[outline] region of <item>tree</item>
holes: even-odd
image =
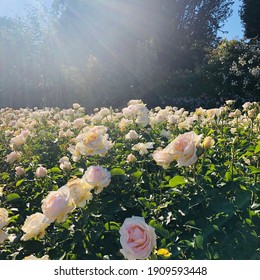
[[[243,0],[243,3],[240,12],[241,18],[244,26],[245,32],[245,37],[249,38],[249,39],[253,38],[258,37],[260,36],[260,1],[258,0]]]

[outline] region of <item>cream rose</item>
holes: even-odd
[[[136,161],[138,159],[131,153],[127,156],[127,160],[125,160],[129,163],[132,163]]]
[[[21,240],[25,241],[34,237],[41,238],[43,237],[45,233],[45,229],[49,226],[49,223],[44,222],[45,220],[45,215],[37,212],[37,213],[31,215],[27,217],[22,228],[23,232],[26,233],[22,236]]]
[[[46,217],[45,222],[53,222],[56,220],[60,223],[65,221],[69,212],[70,212],[75,208],[75,204],[73,200],[70,195],[69,189],[67,188],[60,188],[59,190],[55,191],[51,191],[47,196],[42,202],[42,211],[43,213]]]
[[[138,139],[138,133],[134,130],[130,130],[128,134],[126,134],[125,139],[128,140],[133,140]]]
[[[44,257],[38,258],[33,255],[29,255],[31,256],[24,257],[23,261],[24,260],[49,260],[49,256],[47,255],[42,256]]]
[[[96,194],[100,193],[103,189],[109,185],[111,180],[111,176],[110,172],[106,169],[100,166],[90,166],[85,172],[84,176],[83,174],[83,179],[89,184],[95,188],[95,192]]]
[[[8,211],[4,208],[0,208],[0,230],[7,225],[8,225],[9,221],[8,215]]]
[[[67,184],[68,190],[69,188],[71,198],[73,199],[77,207],[83,207],[86,205],[86,201],[88,201],[92,199],[92,193],[89,191],[94,187],[90,185],[83,179],[76,178],[69,181]]]
[[[119,231],[120,235],[120,241],[122,248],[120,251],[126,259],[132,260],[139,259],[145,259],[149,257],[152,251],[156,246],[156,236],[154,228],[145,223],[144,218],[140,217],[133,216],[132,218],[126,218],[124,222]]]
[[[0,228],[0,244],[4,242],[8,237],[8,234],[2,230]]]
[[[177,162],[179,167],[184,166],[189,166],[193,164],[197,161],[198,158],[196,154],[197,150],[197,148],[200,144],[201,139],[202,135],[198,136],[196,133],[192,132],[188,132],[180,135],[171,142],[164,150],[165,152],[170,153],[173,157],[173,159],[178,161]]]
[[[212,137],[208,136],[204,139],[204,140],[202,144],[205,150],[206,149],[210,149],[215,143],[214,139]]]

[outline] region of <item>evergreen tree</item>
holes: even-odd
[[[245,32],[245,37],[249,38],[249,39],[253,38],[258,37],[260,36],[260,1],[258,0],[243,0],[242,8],[241,9],[240,13],[242,21],[244,26]]]

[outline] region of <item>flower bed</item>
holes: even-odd
[[[212,109],[197,108],[194,113],[170,106],[148,110],[141,100],[131,100],[128,105],[120,111],[109,108],[96,109],[94,114],[87,114],[79,104],[73,104],[73,108],[61,110],[56,108],[14,110],[9,108],[0,110],[0,249],[0,259],[29,259],[33,258],[54,259],[260,259],[259,236],[260,232],[259,163],[260,141],[260,103],[245,103],[242,110],[232,109],[233,101],[227,101],[225,106]]]

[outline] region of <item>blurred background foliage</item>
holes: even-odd
[[[21,18],[0,17],[0,107],[39,107],[50,106],[69,107],[74,102],[80,103],[88,110],[103,106],[122,107],[129,99],[139,97],[150,107],[158,105],[168,105],[185,106],[188,110],[199,106],[210,107],[218,105],[224,100],[232,98],[239,99],[242,103],[246,100],[259,100],[259,24],[250,8],[257,0],[243,1],[241,16],[245,29],[245,40],[222,41],[217,36],[217,32],[231,13],[233,0],[186,0],[180,1],[158,0],[100,0],[96,1],[88,0],[54,0],[52,7],[48,8],[43,2],[38,8],[28,8],[26,16]],[[254,5],[254,12],[259,10],[259,5]]]

